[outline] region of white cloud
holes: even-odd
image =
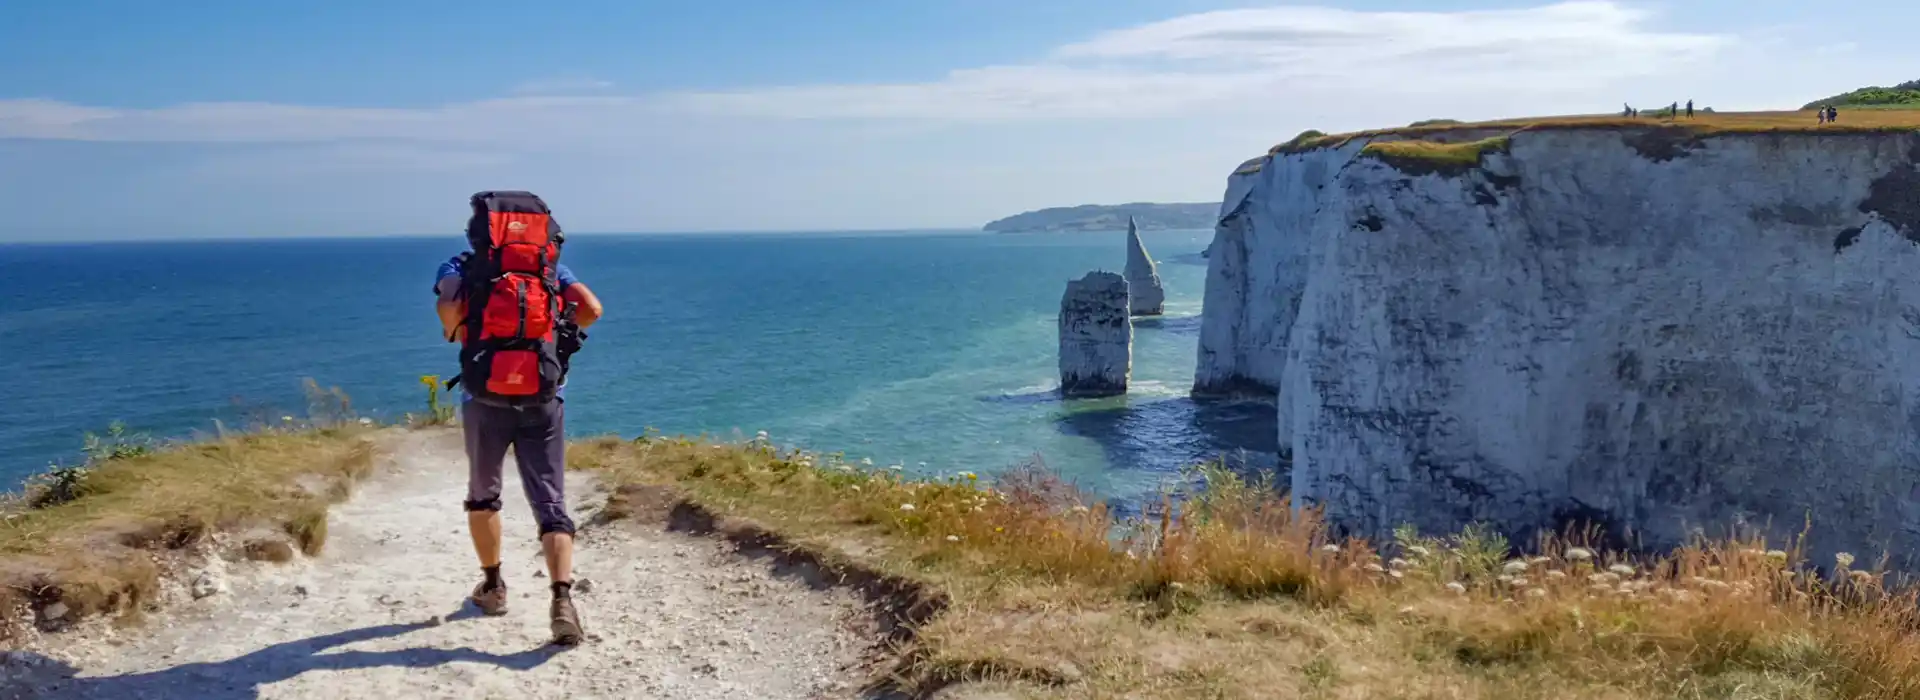
[[[615,85],[610,81],[587,77],[555,77],[522,83],[513,89],[514,94],[529,95],[547,95],[592,93],[607,90]]]
[[[398,139],[434,142],[502,142],[537,128],[544,139],[601,143],[630,139],[638,122],[732,116],[749,118],[980,121],[1162,117],[1214,113],[1226,106],[1284,100],[1293,93],[1366,95],[1373,98],[1440,93],[1558,94],[1602,88],[1622,80],[1686,70],[1736,44],[1732,36],[1667,32],[1649,28],[1649,14],[1610,2],[1579,1],[1515,10],[1455,12],[1369,12],[1313,7],[1285,7],[1201,13],[1104,33],[1056,48],[1034,63],[961,69],[929,82],[868,85],[807,85],[630,96],[584,96],[612,86],[605,79],[565,77],[525,84],[511,97],[416,109],[348,108],[238,102],[176,105],[154,109],[109,109],[42,100],[0,100],[0,137],[127,141],[295,142],[359,139]]]

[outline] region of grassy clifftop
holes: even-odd
[[[1040,698],[1920,698],[1920,641],[1914,597],[1862,562],[1838,561],[1819,574],[1792,551],[1757,542],[1706,543],[1659,557],[1634,557],[1582,547],[1580,538],[1546,540],[1517,555],[1504,540],[1477,529],[1438,537],[1405,531],[1392,544],[1333,540],[1312,511],[1297,512],[1274,490],[1216,469],[1199,472],[1201,495],[1182,504],[1164,503],[1143,520],[1122,519],[1043,472],[1017,472],[988,487],[970,473],[925,480],[825,456],[782,451],[762,441],[719,446],[685,439],[585,441],[574,452],[576,463],[625,486],[615,501],[656,502],[661,489],[753,532],[774,533],[783,545],[923,588],[914,633],[889,684],[918,698],[955,684]]]
[[[1200,469],[1178,488],[1192,498],[1163,501],[1139,519],[1122,518],[1042,470],[1020,470],[988,483],[972,473],[916,479],[897,469],[776,448],[764,439],[727,443],[651,436],[576,440],[568,467],[593,471],[614,488],[608,518],[704,516],[711,531],[891,589],[890,610],[900,618],[898,663],[879,685],[919,698],[952,687],[1036,698],[1920,698],[1920,611],[1912,591],[1866,561],[1803,562],[1791,547],[1756,541],[1706,543],[1651,558],[1596,550],[1580,534],[1514,546],[1482,529],[1448,534],[1402,533],[1391,543],[1334,539],[1312,510],[1295,511],[1275,489],[1218,469]],[[325,508],[376,463],[368,440],[380,429],[351,424],[328,427],[290,427],[153,450],[111,450],[57,499],[17,502],[0,511],[0,565],[11,604],[93,611],[136,610],[150,595],[168,553],[222,531],[317,552],[324,539]]]

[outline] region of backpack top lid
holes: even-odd
[[[558,222],[552,219],[550,207],[539,197],[529,191],[484,191],[473,194],[470,199],[472,212],[467,229],[467,236],[474,252],[483,251],[492,246],[491,222],[495,213],[542,214],[547,221],[549,234],[555,246],[564,244],[564,236]]]

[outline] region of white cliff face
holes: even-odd
[[[1125,273],[1131,298],[1130,309],[1132,314],[1138,316],[1162,315],[1164,308],[1164,289],[1154,261],[1148,254],[1140,237],[1134,219],[1129,216],[1128,225],[1128,252]]]
[[[1100,271],[1088,273],[1083,279],[1068,282],[1061,304],[1059,320],[1059,362],[1062,394],[1071,397],[1091,397],[1125,394],[1130,374],[1132,328],[1129,313],[1129,287],[1127,281],[1118,273]]]
[[[1232,175],[1210,262],[1196,391],[1278,390],[1281,445],[1292,450],[1294,494],[1357,533],[1380,539],[1402,522],[1438,532],[1485,520],[1521,537],[1576,521],[1597,522],[1648,547],[1674,546],[1693,534],[1722,535],[1733,525],[1761,528],[1777,543],[1811,523],[1810,546],[1819,561],[1842,549],[1868,558],[1884,550],[1909,566],[1920,562],[1920,137],[1910,133],[1738,134],[1695,140],[1665,132],[1590,129],[1522,131],[1474,167],[1449,171],[1361,154],[1365,142],[1254,160]]]

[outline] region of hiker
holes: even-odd
[[[1631,106],[1623,103],[1623,117],[1633,117],[1633,110]]]
[[[1836,107],[1828,106],[1826,112],[1826,119],[1827,123],[1836,123],[1838,113]]]
[[[1828,108],[1824,106],[1817,111],[1817,117],[1820,124],[1827,124]]]
[[[1695,115],[1694,102],[1690,99],[1686,104],[1686,117],[1692,119]]]
[[[572,646],[583,636],[578,612],[571,600],[574,523],[566,509],[564,485],[565,436],[563,391],[568,361],[584,333],[602,314],[601,302],[559,260],[564,237],[546,204],[535,194],[518,191],[487,191],[472,195],[467,235],[471,250],[442,263],[436,276],[437,310],[447,342],[461,343],[460,372],[448,385],[464,387],[460,409],[469,469],[468,491],[464,507],[484,578],[469,598],[486,615],[504,615],[509,595],[501,571],[502,527],[499,512],[505,454],[512,446],[524,492],[535,516],[551,583],[550,626],[555,644]]]

